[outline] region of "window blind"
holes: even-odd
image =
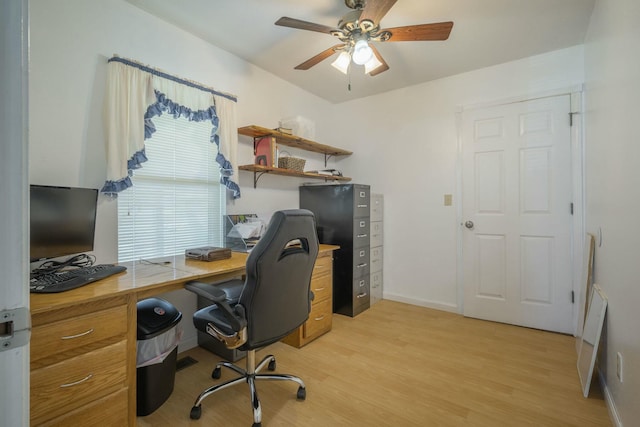
[[[220,184],[219,166],[216,162],[217,148],[210,140],[212,125],[209,121],[197,122],[165,114],[152,118],[157,131],[144,143],[148,161],[142,164],[142,168],[136,170],[132,179],[134,185],[118,195],[118,261],[122,262],[184,253],[184,249],[202,246],[223,246],[223,221],[226,210],[226,188]]]

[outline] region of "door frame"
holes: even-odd
[[[29,270],[28,210],[29,205],[28,168],[28,54],[29,33],[28,0],[0,1],[0,23],[3,29],[0,44],[0,91],[5,97],[0,107],[0,138],[3,142],[0,148],[0,196],[3,202],[0,206],[0,214],[4,219],[0,224],[0,235],[4,236],[0,243],[0,310],[5,311],[3,319],[11,319],[11,334],[4,337],[3,343],[7,348],[0,352],[0,382],[4,385],[0,390],[0,425],[29,426],[29,371],[29,343],[23,345],[22,337],[29,333],[29,320],[23,325],[22,313],[29,308],[28,274]]]
[[[463,243],[464,225],[462,199],[463,194],[462,189],[463,123],[463,112],[476,109],[480,109],[544,98],[566,95],[570,96],[570,110],[573,123],[570,129],[571,147],[571,164],[573,211],[571,231],[572,288],[574,295],[574,300],[572,318],[572,326],[574,337],[577,333],[578,317],[579,311],[577,307],[584,291],[580,282],[585,234],[584,179],[584,142],[583,99],[584,85],[577,85],[571,87],[524,95],[477,104],[462,105],[457,107],[455,113],[455,120],[457,132],[456,188],[455,192],[457,229],[456,233],[457,249],[456,274],[457,300],[458,313],[463,315],[464,305]]]

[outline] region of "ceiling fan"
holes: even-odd
[[[390,68],[372,42],[421,41],[447,40],[453,26],[453,22],[445,22],[414,25],[380,29],[380,21],[398,0],[345,0],[346,6],[353,10],[341,18],[336,28],[287,17],[283,17],[276,21],[275,25],[329,34],[338,38],[341,42],[321,52],[295,67],[299,70],[307,70],[336,53],[341,52],[332,65],[346,74],[351,62],[365,66],[365,72],[372,76],[378,75]]]

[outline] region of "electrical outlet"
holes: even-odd
[[[620,382],[623,382],[623,358],[621,353],[617,351],[616,362],[616,371],[617,377]]]

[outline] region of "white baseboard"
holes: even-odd
[[[407,297],[400,295],[388,292],[383,292],[383,298],[389,300],[406,303],[408,304],[450,312],[455,313],[459,313],[458,306],[454,304],[446,303],[439,302]]]
[[[623,427],[622,423],[616,408],[615,403],[611,394],[607,386],[604,376],[599,372],[599,380],[601,388],[603,392],[610,419],[615,427]]]

